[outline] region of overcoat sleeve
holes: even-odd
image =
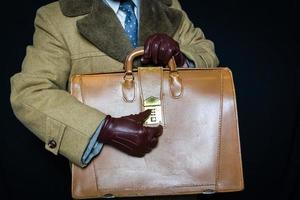
[[[62,37],[48,19],[47,15],[41,8],[37,13],[35,21],[35,33],[33,39],[33,45],[28,47],[26,56],[23,62],[21,72],[18,73],[11,77],[11,103],[14,113],[22,123],[45,143],[45,148],[55,154],[60,153],[74,163],[80,166],[84,166],[81,160],[83,153],[93,134],[101,121],[105,118],[105,114],[80,102],[74,97],[67,92],[67,86],[70,73],[71,64],[69,52]]]
[[[179,29],[174,36],[175,40],[179,41],[180,48],[187,58],[194,61],[196,67],[203,67],[205,68],[216,67],[219,65],[219,61],[215,53],[214,45],[212,41],[206,39],[204,34],[200,28],[194,27],[193,23],[189,19],[186,13],[182,9],[180,4],[178,0],[173,0],[172,8],[177,9],[182,12],[183,18]]]

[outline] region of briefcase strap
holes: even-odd
[[[142,110],[144,110],[151,109],[152,111],[151,115],[145,123],[145,125],[157,125],[159,124],[164,125],[163,115],[163,111],[162,107],[163,103],[163,96],[162,92],[163,82],[163,69],[160,67],[139,67],[138,70],[138,76],[140,95],[142,106]]]

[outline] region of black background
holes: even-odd
[[[245,191],[236,193],[218,194],[209,196],[199,195],[199,199],[288,199],[300,199],[300,125],[299,116],[300,112],[299,101],[299,64],[295,49],[296,45],[299,41],[295,28],[300,25],[296,18],[296,12],[299,4],[290,0],[283,1],[235,0],[216,1],[212,0],[184,0],[181,4],[197,27],[201,27],[208,38],[214,41],[217,54],[221,62],[221,66],[227,66],[232,69],[235,80],[239,113],[240,133],[243,159],[245,182]],[[7,1],[2,3],[1,16],[1,98],[0,177],[0,199],[70,199],[70,174],[67,160],[60,156],[56,157],[44,149],[44,144],[31,133],[14,117],[9,103],[10,87],[9,79],[12,75],[20,70],[20,66],[25,54],[25,47],[32,43],[33,25],[34,16],[37,8],[52,1],[32,0],[25,1]]]

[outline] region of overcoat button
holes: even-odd
[[[51,140],[48,142],[48,146],[52,149],[56,148],[57,144],[55,140]]]

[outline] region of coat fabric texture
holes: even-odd
[[[73,163],[84,168],[81,158],[89,142],[97,127],[107,114],[83,104],[74,97],[70,95],[69,90],[70,77],[75,74],[110,72],[123,71],[123,63],[126,56],[133,49],[129,40],[119,21],[112,10],[102,0],[61,0],[42,7],[37,11],[35,21],[35,31],[32,45],[27,48],[26,56],[23,62],[21,71],[11,77],[11,104],[15,115],[24,125],[45,143],[45,148],[55,154],[60,153]],[[215,67],[219,64],[215,54],[213,43],[206,39],[201,29],[195,27],[181,8],[178,0],[141,0],[139,38],[139,45],[142,46],[147,37],[155,33],[166,33],[178,42],[182,51],[188,59],[192,60],[197,67]]]

